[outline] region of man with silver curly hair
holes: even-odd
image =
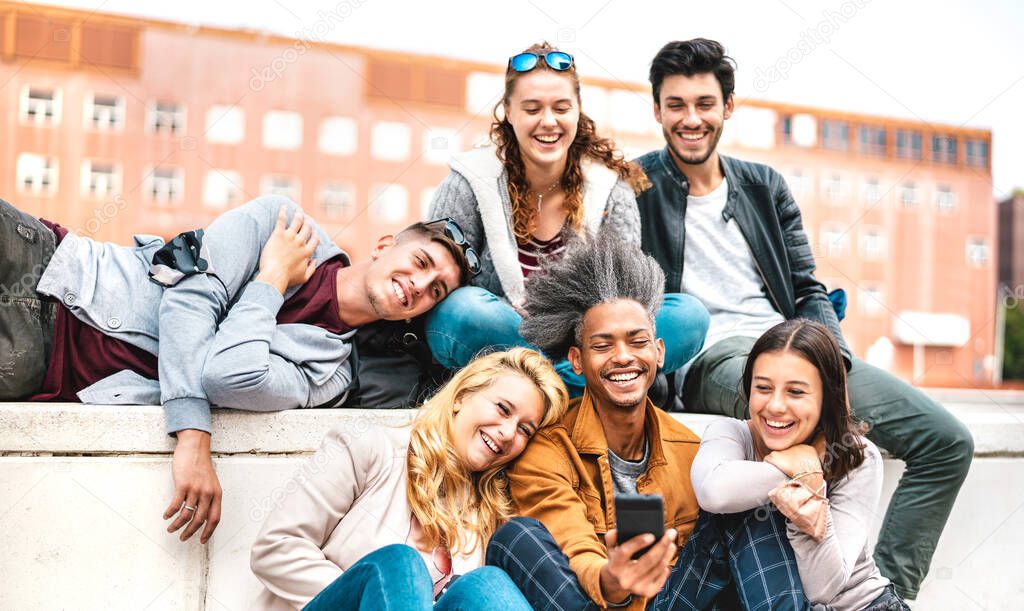
[[[553,358],[567,357],[575,372],[585,377],[585,391],[560,421],[539,431],[509,473],[510,491],[519,515],[496,532],[488,545],[487,562],[506,570],[535,608],[589,609],[604,608],[657,609],[710,607],[716,603],[734,607],[785,609],[807,608],[791,548],[786,543],[784,521],[775,517],[745,520],[701,514],[690,480],[690,469],[700,442],[698,436],[652,403],[646,396],[664,359],[664,343],[655,335],[655,316],[663,298],[664,275],[657,261],[610,235],[575,245],[563,258],[529,280],[525,305],[528,314],[520,329],[524,338]],[[641,493],[663,496],[665,536],[642,535],[620,542],[617,537],[613,503],[616,496]],[[757,585],[745,584],[740,594],[730,581],[729,563],[749,567],[767,567]]]

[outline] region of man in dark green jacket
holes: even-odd
[[[913,387],[853,356],[843,340],[836,315],[823,285],[814,277],[815,261],[802,226],[800,211],[781,176],[769,167],[718,155],[716,148],[726,121],[733,112],[734,65],[719,43],[704,38],[666,44],[652,62],[650,73],[656,119],[662,124],[667,146],[638,159],[654,186],[639,196],[643,248],[661,263],[666,275],[666,291],[683,291],[703,301],[712,319],[703,351],[676,375],[675,390],[686,409],[747,418],[747,403],[737,390],[746,356],[756,337],[785,319],[806,318],[825,324],[840,342],[848,371],[849,399],[855,416],[869,425],[868,437],[895,457],[906,461],[908,466],[886,514],[874,556],[879,567],[905,598],[915,598],[929,567],[934,549],[973,457],[973,440],[967,428],[942,407]]]

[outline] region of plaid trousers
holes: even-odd
[[[777,511],[763,508],[736,514],[711,514],[702,511],[693,531],[662,589],[646,606],[651,610],[740,610],[757,611],[810,610],[811,606],[804,595],[794,555],[786,535],[785,518]],[[581,587],[566,557],[543,524],[533,518],[514,518],[497,530],[488,545],[486,563],[504,569],[520,589],[536,611],[589,611],[599,609]]]

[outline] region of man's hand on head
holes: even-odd
[[[162,516],[165,520],[175,518],[166,531],[172,533],[186,526],[179,537],[181,541],[187,540],[205,525],[199,541],[204,544],[210,539],[220,520],[222,491],[212,463],[210,452],[210,434],[199,430],[188,429],[177,432],[178,441],[174,453],[172,464],[172,473],[174,484],[174,497]]]
[[[302,284],[309,280],[315,270],[315,263],[312,257],[320,241],[313,231],[313,225],[301,209],[296,209],[290,224],[287,223],[287,206],[280,206],[276,226],[262,250],[259,263],[259,271],[256,280],[272,285],[283,295],[289,287]]]
[[[659,593],[670,574],[670,562],[676,550],[677,531],[669,529],[660,540],[655,543],[654,535],[646,534],[635,537],[619,545],[617,539],[617,529],[611,529],[605,537],[609,561],[600,571],[600,582],[602,593],[607,601],[614,604],[623,602],[630,594],[650,599]],[[637,559],[633,560],[633,555],[652,543],[654,544],[649,550]]]

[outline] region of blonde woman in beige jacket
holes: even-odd
[[[489,536],[512,515],[504,468],[522,453],[535,431],[559,419],[566,409],[567,391],[548,360],[533,350],[517,348],[476,358],[461,370],[424,405],[414,423],[402,427],[370,426],[353,430],[332,429],[316,454],[285,486],[287,493],[265,522],[251,552],[251,568],[265,587],[254,606],[260,609],[458,609],[475,608],[530,609],[525,600],[503,570],[481,566]]]

